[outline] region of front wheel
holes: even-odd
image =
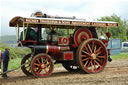
[[[52,71],[53,71],[54,67],[52,59],[49,55],[42,53],[37,55],[33,58],[33,59],[31,63],[31,70],[32,74],[36,77],[45,77],[51,75]]]
[[[102,42],[103,41],[101,41],[97,39],[91,39],[83,41],[79,47],[78,46],[77,55],[77,61],[80,67],[84,72],[89,73],[94,73],[101,72],[104,68],[107,63],[107,52],[106,48]]]

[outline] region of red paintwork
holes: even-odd
[[[89,39],[93,37],[91,32],[89,32],[91,31],[86,28],[82,28],[80,29],[79,29],[75,32],[74,37],[74,42],[76,46],[79,46],[82,41]]]
[[[52,46],[48,45],[48,52],[51,52],[53,54],[57,54],[59,51],[59,47],[57,46]]]
[[[59,37],[58,45],[69,45],[69,37]]]
[[[58,60],[63,60],[61,61],[68,60],[73,60],[74,58],[73,51],[63,51],[57,54],[52,56],[53,59]]]
[[[108,40],[100,40],[105,44],[106,48],[108,45]]]
[[[64,59],[65,60],[73,60],[73,52],[65,52],[63,53]]]
[[[76,45],[74,44],[71,45],[73,46],[71,47],[76,48]]]
[[[67,46],[60,46],[62,47],[56,46],[48,45],[48,52],[51,52],[53,54],[57,54],[61,52],[62,51],[69,51],[71,49]],[[47,49],[47,48],[46,47],[46,49]]]
[[[28,45],[32,44],[30,45],[36,45],[37,43],[37,41],[35,40],[23,40],[25,41],[20,41],[18,42],[18,46],[21,47],[23,45],[25,45],[30,44]]]
[[[31,43],[33,43],[35,46],[37,43],[37,41],[35,40],[24,40],[24,44]]]
[[[111,36],[110,32],[106,32],[107,37],[110,38]]]

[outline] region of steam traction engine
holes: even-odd
[[[20,69],[27,75],[33,75],[37,77],[44,77],[48,76],[53,72],[54,66],[53,60],[55,60],[57,64],[58,63],[62,63],[63,67],[67,70],[70,71],[74,71],[81,70],[87,73],[94,73],[101,72],[104,68],[107,63],[109,56],[109,50],[107,49],[108,41],[110,37],[110,33],[108,32],[106,33],[107,37],[107,39],[98,39],[98,36],[96,32],[96,29],[100,29],[98,28],[103,27],[106,29],[109,27],[118,27],[118,24],[115,22],[92,21],[87,21],[79,19],[72,18],[72,19],[63,18],[47,17],[43,17],[43,15],[39,16],[38,14],[39,17],[32,17],[28,18],[22,17],[14,17],[10,22],[10,26],[13,27],[17,27],[17,32],[18,46],[22,46],[29,47],[32,51],[33,52],[25,56],[22,60],[21,64],[26,64]],[[58,36],[54,29],[60,29],[62,28],[67,30],[72,29],[74,30],[73,34],[69,34],[68,36]],[[48,40],[43,40],[42,37],[42,28],[48,29],[52,32],[48,34],[47,39]],[[30,32],[28,28],[33,27],[33,30],[37,29],[37,32]],[[23,31],[20,35],[20,28],[23,28]],[[32,35],[36,35],[34,39]]]

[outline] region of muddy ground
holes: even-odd
[[[54,70],[54,71],[52,75],[46,78],[35,78],[32,76],[28,76],[24,75],[22,71],[20,69],[12,72],[8,73],[9,78],[7,79],[3,79],[0,75],[0,85],[128,85],[128,59],[126,60],[117,60],[113,61],[110,63],[108,62],[107,66],[105,68],[102,72],[94,74],[84,74],[80,72],[67,72],[62,66],[58,68],[56,66]]]

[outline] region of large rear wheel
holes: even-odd
[[[77,55],[77,61],[80,67],[84,72],[89,73],[94,73],[101,72],[104,68],[107,63],[107,52],[106,48],[102,42],[103,41],[101,41],[97,39],[91,39],[83,41],[79,47],[78,46]]]
[[[37,55],[32,59],[31,65],[31,69],[32,73],[35,77],[45,77],[51,75],[52,71],[53,71],[54,67],[52,59],[49,55],[42,53]]]

